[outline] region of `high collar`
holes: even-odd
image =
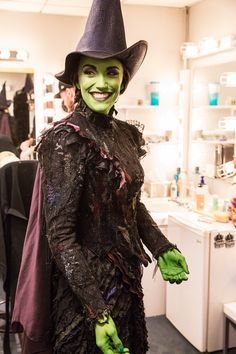
[[[113,121],[113,117],[112,114],[117,111],[115,111],[114,106],[111,110],[112,113],[108,115],[103,114],[92,111],[86,104],[82,98],[83,97],[80,97],[77,102],[75,109],[76,114],[77,112],[85,116],[91,123],[96,125],[102,128],[106,129],[111,127]]]

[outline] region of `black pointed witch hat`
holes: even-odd
[[[94,0],[88,17],[84,33],[77,46],[75,51],[68,54],[65,63],[65,70],[56,75],[57,79],[67,84],[73,84],[74,75],[77,70],[80,56],[83,55],[95,58],[103,59],[110,58],[116,58],[121,61],[128,72],[129,80],[132,78],[139,68],[145,57],[147,50],[147,42],[143,40],[137,42],[127,49],[122,12],[121,9],[120,0]]]
[[[6,109],[10,106],[12,102],[11,100],[7,100],[6,95],[6,83],[5,81],[2,87],[2,89],[0,93],[0,110],[2,110]]]

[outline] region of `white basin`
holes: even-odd
[[[150,213],[152,217],[158,225],[167,225],[168,223],[168,215],[171,213],[182,212],[186,212],[186,209],[175,202],[170,200],[167,198],[143,198],[142,201],[145,205],[147,209]]]
[[[175,202],[167,199],[168,198],[146,198],[142,200],[149,212],[164,213],[168,213],[186,211],[186,209]]]

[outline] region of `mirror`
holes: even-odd
[[[34,94],[34,70],[30,68],[17,69],[15,68],[0,68],[0,87],[2,88],[3,84],[6,83],[6,96],[7,100],[11,100],[11,104],[5,111],[9,116],[9,122],[11,137],[18,150],[21,143],[31,137],[35,140],[35,117]],[[2,118],[0,114],[0,133],[3,128],[1,122]],[[5,119],[5,123],[8,123],[7,119]]]
[[[233,164],[233,160],[236,155],[236,61],[231,61],[226,63],[219,63],[212,65],[202,67],[198,67],[193,70],[192,81],[191,114],[190,140],[189,159],[189,167],[190,171],[194,171],[196,167],[200,168],[201,173],[208,177],[217,178],[224,178],[232,177],[235,173]]]

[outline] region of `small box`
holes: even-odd
[[[147,181],[145,182],[144,183],[144,190],[148,195],[148,196],[152,198],[159,197],[169,197],[170,195],[170,181],[166,181],[160,182],[162,181],[156,182],[151,182]]]

